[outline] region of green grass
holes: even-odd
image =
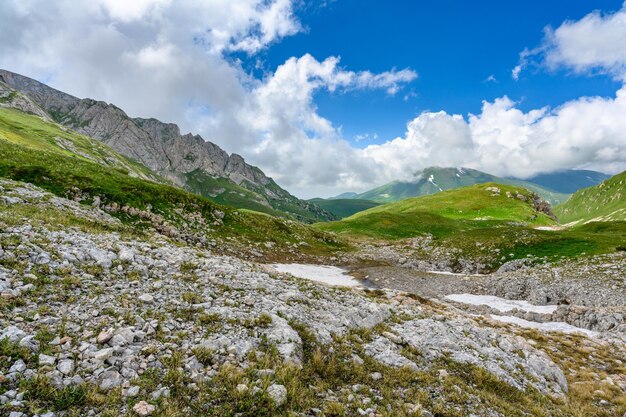
[[[337,222],[316,224],[320,230],[331,231],[358,241],[365,239],[391,241],[429,235],[433,237],[432,246],[446,249],[458,263],[467,258],[484,263],[486,270],[494,270],[507,261],[529,257],[542,258],[537,261],[555,261],[583,256],[614,252],[626,238],[626,223],[615,222],[604,226],[593,224],[559,231],[551,230],[536,230],[536,226],[556,225],[555,221],[543,213],[538,213],[526,202],[505,196],[507,191],[513,195],[520,193],[529,198],[529,192],[519,188],[496,184],[482,184],[405,200],[380,206],[357,214]],[[499,187],[502,193],[495,196],[486,189],[490,187]],[[425,259],[429,259],[432,251],[426,250],[419,254]]]
[[[340,219],[350,216],[354,214],[380,205],[381,204],[373,201],[358,199],[328,199],[317,198],[309,200],[309,201],[334,214]]]
[[[569,200],[562,204],[555,207],[555,212],[562,223],[573,223],[580,224],[581,222],[596,221],[622,221],[626,220],[626,171],[625,171],[606,180],[599,185],[583,189],[576,192]]]
[[[222,206],[200,196],[169,185],[141,179],[118,166],[102,165],[100,161],[85,157],[56,145],[55,136],[74,143],[81,153],[111,155],[124,158],[96,140],[67,131],[52,123],[45,122],[40,118],[9,109],[0,109],[0,177],[31,183],[59,196],[63,197],[80,195],[84,203],[90,204],[97,195],[104,207],[130,207],[157,215],[164,224],[176,227],[184,237],[201,235],[211,239],[229,239],[232,244],[245,245],[250,243],[272,241],[279,246],[296,244],[303,241],[309,245],[302,247],[302,251],[317,254],[337,250],[344,247],[326,234],[303,224],[253,212]],[[144,216],[129,214],[126,209],[109,211],[125,224],[139,231],[156,225]],[[136,172],[148,169],[123,158]],[[224,213],[221,225],[214,225],[217,220],[216,212]]]
[[[35,116],[29,115],[14,109],[0,108],[0,137],[9,142],[40,152],[49,152],[77,159],[94,162],[136,176],[161,182],[165,182],[146,167],[139,163],[116,152],[105,145],[93,139],[76,133],[53,123],[47,122]]]
[[[555,223],[547,214],[537,212],[530,204],[514,197],[519,194],[530,200],[531,196],[527,190],[516,187],[490,183],[446,191],[431,195],[406,199],[376,207],[356,214],[341,221],[317,225],[320,229],[343,233],[362,235],[376,238],[395,239],[404,238],[426,234],[442,237],[460,230],[491,227],[512,222],[522,222],[531,225],[550,225]],[[496,196],[487,188],[496,187],[500,189],[500,194]],[[512,193],[513,198],[507,197],[506,192]]]

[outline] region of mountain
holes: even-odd
[[[571,194],[581,189],[596,185],[609,178],[610,175],[595,171],[587,170],[566,170],[556,172],[536,175],[524,180],[561,193]]]
[[[99,232],[102,227],[60,214],[55,211],[66,208],[63,199],[71,199],[81,214],[95,211],[98,216],[114,216],[118,221],[113,229],[142,238],[145,232],[153,231],[179,242],[226,253],[270,259],[275,256],[286,257],[302,242],[306,243],[299,251],[311,250],[318,254],[338,246],[332,237],[322,235],[308,225],[255,212],[219,205],[203,197],[167,183],[141,164],[119,153],[100,141],[77,133],[43,117],[4,107],[7,96],[0,85],[0,184],[0,191],[6,191],[5,179],[32,184],[54,194],[56,198],[46,197],[48,208],[41,212],[26,208],[20,216],[49,223],[57,227],[76,226]],[[0,199],[0,214],[6,214],[7,205],[22,203],[28,205],[30,200],[18,199]],[[36,200],[43,197],[39,191],[29,191],[27,185],[16,183],[21,192]],[[23,96],[20,101],[33,111],[38,106]],[[6,223],[0,222],[0,234],[5,231]]]
[[[333,197],[327,199],[352,199],[357,197],[355,196],[359,195],[355,192],[346,192]]]
[[[280,187],[258,168],[247,164],[240,155],[227,153],[216,145],[190,133],[182,134],[177,125],[153,119],[131,118],[119,108],[111,104],[90,99],[80,99],[47,86],[30,78],[0,69],[0,83],[4,84],[4,105],[14,107],[50,119],[79,133],[100,140],[118,152],[145,165],[159,176],[175,184],[220,203],[293,218],[309,222],[334,219],[333,215],[312,203],[298,199]]]
[[[480,228],[514,222],[538,226],[555,224],[555,219],[548,204],[537,195],[523,188],[493,183],[486,183],[444,191],[429,195],[404,199],[400,201],[389,203],[360,212],[339,221],[320,224],[320,229],[329,231],[389,239],[404,238],[425,234],[432,234],[436,236],[445,236],[457,230],[472,228]]]
[[[417,172],[412,181],[395,181],[354,196],[351,198],[370,200],[381,203],[393,202],[406,198],[432,194],[451,189],[491,182],[512,185],[526,188],[536,193],[544,199],[554,205],[564,202],[569,196],[526,181],[499,177],[476,170],[462,167],[456,168],[429,167]]]
[[[330,212],[340,219],[350,216],[358,212],[366,210],[381,205],[379,203],[367,200],[347,198],[342,199],[338,198],[326,199],[317,198],[309,200],[309,201]]]
[[[568,201],[555,207],[555,212],[562,223],[578,224],[582,222],[586,223],[594,221],[626,221],[626,170],[604,181],[598,185],[580,190],[573,194]]]

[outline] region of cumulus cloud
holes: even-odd
[[[540,172],[549,172],[573,167],[595,169],[607,172],[616,172],[626,169],[626,89],[622,86],[614,98],[586,97],[568,102],[555,109],[542,108],[524,112],[516,108],[516,103],[505,97],[489,102],[483,102],[481,113],[467,118],[442,112],[422,114],[409,123],[405,136],[379,145],[371,145],[363,150],[364,154],[386,168],[384,172],[391,177],[409,179],[417,168],[433,165],[448,166],[465,166],[504,176],[528,177]]]
[[[534,60],[539,65],[545,65],[551,69],[566,68],[578,73],[588,73],[597,72],[609,74],[619,80],[626,81],[626,1],[620,10],[613,13],[604,14],[599,11],[594,11],[577,21],[566,21],[556,28],[546,27],[543,41],[540,46],[531,50],[526,49],[520,53],[520,60],[517,66],[512,70],[512,77],[517,80],[524,69]]]

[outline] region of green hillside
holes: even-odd
[[[317,198],[309,200],[309,201],[332,213],[340,219],[350,216],[354,214],[380,205],[381,204],[373,201],[357,199],[338,199],[340,198],[328,199]]]
[[[315,224],[320,230],[331,231],[354,241],[378,241],[384,245],[410,238],[431,236],[427,247],[417,250],[416,257],[436,261],[441,257],[440,249],[460,265],[466,260],[471,259],[483,263],[486,271],[493,271],[509,260],[532,257],[536,260],[555,261],[621,250],[626,239],[626,222],[594,223],[564,230],[555,230],[556,222],[545,211],[546,207],[530,192],[525,189],[508,185],[487,183],[441,192],[431,195],[411,198],[373,208],[335,222]]]
[[[361,212],[342,220],[318,225],[320,229],[343,233],[390,239],[405,238],[428,233],[438,236],[442,236],[452,233],[456,230],[468,228],[478,228],[513,222],[518,222],[530,225],[551,225],[556,222],[545,213],[537,211],[533,206],[533,195],[527,190],[516,187],[491,183],[487,183],[437,193],[432,195],[411,198],[383,205]]]
[[[351,196],[350,198],[370,200],[381,203],[385,203],[397,201],[407,198],[433,194],[443,191],[478,184],[493,182],[512,185],[524,188],[534,192],[553,205],[565,202],[570,195],[557,192],[535,184],[516,179],[502,178],[476,170],[467,168],[451,168],[431,167],[418,172],[412,181],[395,181],[362,193]]]
[[[626,221],[626,171],[625,171],[606,180],[599,185],[583,189],[578,191],[566,202],[556,207],[555,212],[562,223],[568,223],[577,224],[583,222],[600,221],[604,222],[609,221]]]
[[[264,214],[219,205],[205,198],[169,185],[144,179],[149,178],[158,179],[149,169],[120,155],[97,140],[77,134],[58,125],[13,109],[0,108],[0,177],[31,183],[60,196],[73,198],[87,204],[97,204],[103,209],[119,219],[137,234],[149,227],[175,239],[204,244],[210,240],[227,242],[221,249],[231,246],[249,247],[254,244],[273,242],[274,251],[281,254],[281,248],[307,243],[303,250],[312,253],[331,251],[341,246],[334,239],[310,227],[297,222],[277,218]]]

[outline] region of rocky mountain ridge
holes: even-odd
[[[329,220],[335,218],[332,214],[311,203],[298,199],[280,187],[258,168],[250,165],[238,154],[229,154],[213,143],[191,133],[181,134],[179,127],[172,123],[165,123],[155,119],[131,118],[122,110],[115,105],[91,99],[81,99],[57,90],[30,78],[4,70],[0,70],[0,82],[31,99],[35,106],[28,104],[24,97],[14,94],[10,101],[13,107],[48,118],[82,134],[98,139],[120,153],[138,161],[173,183],[219,202],[276,214],[281,212],[303,221]],[[200,183],[191,180],[190,176],[198,177],[201,172]]]

